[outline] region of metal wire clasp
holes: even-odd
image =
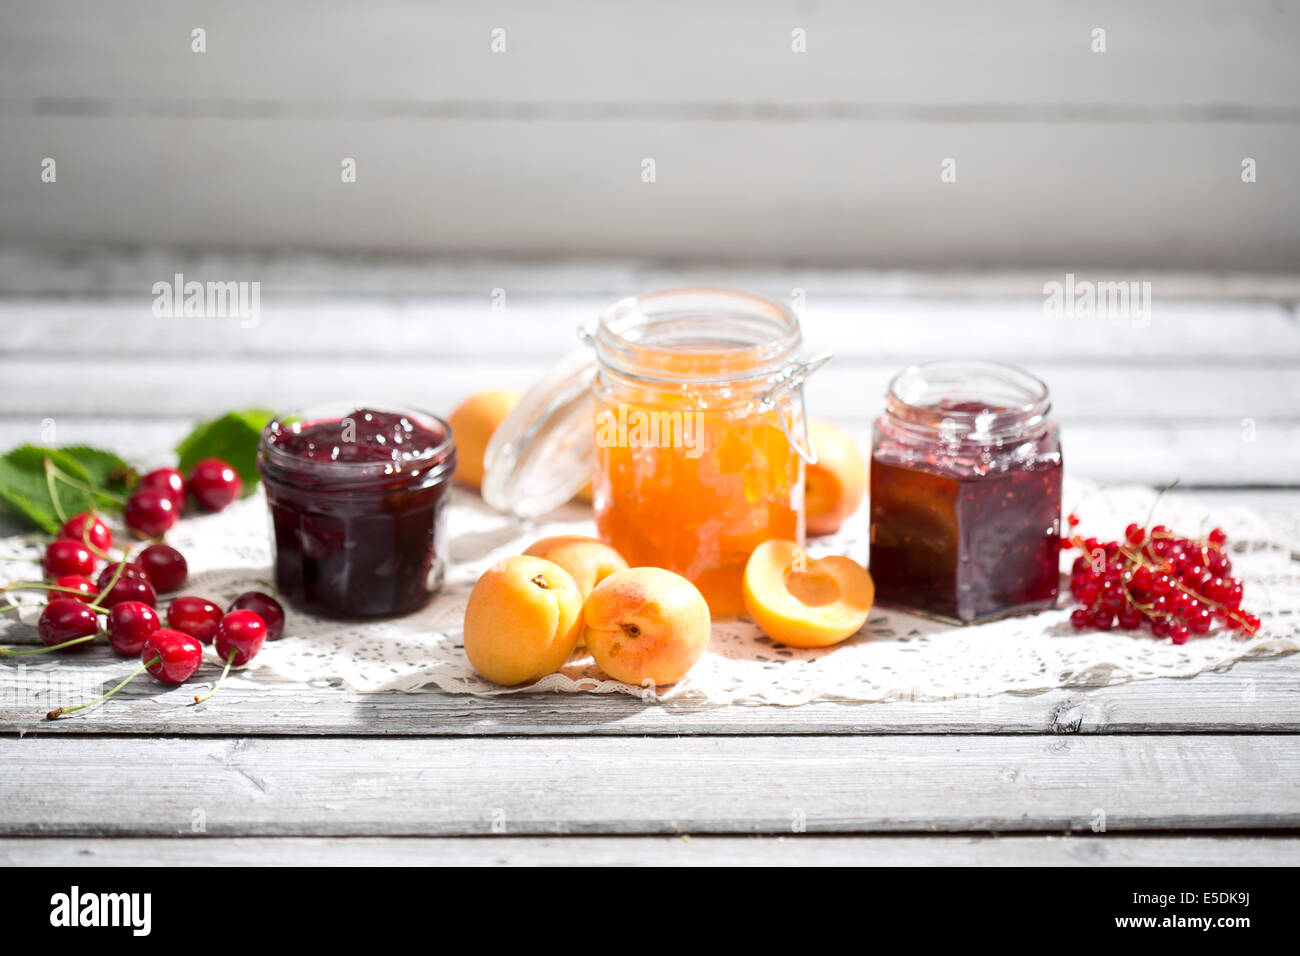
[[[760,407],[764,410],[774,409],[781,428],[790,445],[807,465],[817,464],[817,453],[807,428],[808,419],[803,387],[808,378],[830,360],[832,353],[826,350],[803,362],[791,366],[780,373],[775,384],[764,393],[760,401]],[[792,433],[790,421],[781,405],[781,398],[796,392],[802,427],[804,444],[800,443]]]

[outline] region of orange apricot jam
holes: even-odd
[[[742,576],[754,548],[772,538],[803,540],[804,462],[791,437],[803,435],[802,395],[797,384],[785,390],[801,338],[797,319],[782,306],[754,296],[710,290],[679,290],[619,302],[604,315],[595,336],[599,372],[596,384],[596,458],[593,499],[599,535],[633,566],[656,566],[677,572],[697,585],[716,618],[743,613]]]

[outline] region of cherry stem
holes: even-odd
[[[47,487],[55,513],[61,523],[66,523],[68,518],[62,507],[58,493],[55,475],[56,467],[49,457],[44,457],[43,463]]]
[[[11,610],[18,610],[27,608],[44,607],[48,606],[48,602],[36,601],[31,602],[13,602],[0,604],[0,612]]]
[[[104,560],[111,561],[111,557],[107,552],[100,549],[91,542],[89,537],[92,521],[101,520],[97,509],[92,508],[89,512],[89,520],[83,522],[83,529],[82,542],[85,547],[97,556]]]
[[[124,571],[125,565],[128,561],[131,549],[128,547],[123,550],[123,555],[107,585],[99,592],[101,597],[110,594],[112,590],[120,578]]]
[[[230,672],[237,650],[231,650],[226,660],[224,668],[219,678],[210,691],[203,695],[194,697],[194,704],[196,705],[203,702],[215,694]]]
[[[49,584],[42,582],[17,581],[0,587],[0,591],[17,590],[38,590],[54,591],[86,596],[86,592],[75,588]]]
[[[106,490],[86,483],[68,474],[61,469],[48,457],[44,461],[47,473],[47,480],[51,475],[71,487],[91,496],[92,500],[101,496],[125,506],[126,498]],[[55,498],[56,513],[60,512]],[[60,517],[66,522],[66,518],[60,513]]]
[[[55,720],[65,715],[97,705],[115,694],[146,669],[162,661],[161,655],[156,654],[153,658],[142,664],[134,671],[106,693],[95,699],[69,708],[57,708],[46,714],[46,720]]]
[[[23,656],[41,654],[64,649],[85,643],[94,639],[98,633],[72,639],[59,644],[33,649],[15,650],[7,648],[0,648],[0,656]]]

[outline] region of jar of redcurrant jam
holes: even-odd
[[[314,408],[271,422],[262,434],[257,461],[270,511],[276,588],[300,610],[332,617],[367,617],[406,614],[419,608],[438,590],[444,578],[447,555],[444,513],[456,460],[451,427],[441,418],[412,409],[350,403]]]
[[[662,567],[683,575],[699,588],[715,617],[731,617],[743,612],[742,577],[747,558],[758,545],[773,538],[804,540],[804,464],[816,459],[807,439],[802,384],[829,356],[801,359],[802,335],[799,320],[786,306],[759,296],[719,289],[680,289],[647,294],[619,301],[604,311],[594,327],[579,332],[589,348],[574,353],[531,389],[494,435],[487,451],[483,497],[496,507],[524,516],[543,514],[590,482],[598,534],[633,565]]]
[[[912,366],[893,378],[887,393],[885,412],[875,423],[870,476],[870,565],[878,601],[949,621],[970,623],[1053,607],[1058,595],[1062,457],[1058,428],[1049,418],[1050,398],[1046,384],[1018,367],[988,362],[954,360]]]

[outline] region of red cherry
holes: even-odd
[[[240,496],[243,488],[242,478],[227,462],[214,458],[208,458],[197,463],[191,473],[189,481],[190,488],[201,505],[210,511],[220,511]]]
[[[283,634],[285,615],[281,604],[273,598],[261,592],[249,591],[238,596],[231,604],[229,610],[248,610],[257,614],[266,623],[266,640],[276,640]]]
[[[185,583],[188,571],[187,563],[182,553],[165,543],[155,543],[145,548],[138,556],[139,564],[157,592],[175,592]]]
[[[106,693],[95,699],[72,707],[60,707],[47,713],[46,718],[52,720],[100,704],[117,693],[143,671],[147,671],[159,681],[170,684],[179,684],[192,677],[202,663],[202,646],[190,636],[170,629],[158,629],[146,637],[140,652],[141,665],[130,675]]]
[[[114,651],[123,656],[129,656],[139,653],[150,636],[161,628],[161,623],[155,609],[149,605],[138,601],[125,601],[114,606],[108,616],[108,639]]]
[[[97,613],[79,600],[71,598],[57,598],[50,601],[43,610],[38,621],[38,633],[43,643],[48,646],[55,646],[80,638],[96,634],[100,628]],[[83,647],[86,642],[72,646],[69,650]]]
[[[211,643],[216,633],[223,616],[219,606],[203,598],[195,596],[182,596],[174,599],[167,610],[167,619],[168,627],[188,634],[205,644]]]
[[[266,625],[262,618],[251,610],[236,610],[225,615],[221,620],[215,639],[215,647],[218,657],[223,660],[230,660],[233,666],[241,666],[249,662],[260,650],[266,637],[267,630]]]
[[[150,674],[160,681],[170,684],[182,684],[197,671],[202,662],[202,645],[190,635],[169,628],[161,628],[147,637],[139,656]]]
[[[92,512],[82,512],[65,523],[60,530],[58,537],[63,539],[74,540],[100,552],[106,552],[112,545],[112,533],[98,515]]]
[[[102,607],[110,610],[117,605],[125,601],[137,601],[155,607],[157,603],[156,593],[150,583],[145,579],[134,577],[129,577],[124,574],[109,591],[105,592],[101,589],[101,593],[97,603]]]
[[[90,604],[98,594],[98,589],[90,579],[82,575],[62,575],[56,579],[54,583],[56,587],[69,590],[55,591],[51,593],[60,597],[69,598]],[[76,594],[68,592],[76,590]]]
[[[160,468],[146,474],[140,479],[139,488],[158,492],[171,499],[176,507],[178,512],[184,507],[187,489],[184,477],[179,470],[172,468]]]
[[[153,538],[160,537],[175,524],[179,511],[172,499],[160,492],[149,489],[141,489],[132,494],[125,507],[124,516],[127,525],[134,533],[144,538]]]
[[[128,561],[109,564],[98,574],[97,585],[101,592],[117,572],[119,565],[122,569],[119,579],[132,579],[144,581],[150,584],[147,572],[136,562]]]
[[[88,576],[94,573],[97,558],[87,547],[78,541],[62,538],[52,542],[47,546],[43,561],[43,570],[47,578],[54,578],[64,575],[77,575]]]

